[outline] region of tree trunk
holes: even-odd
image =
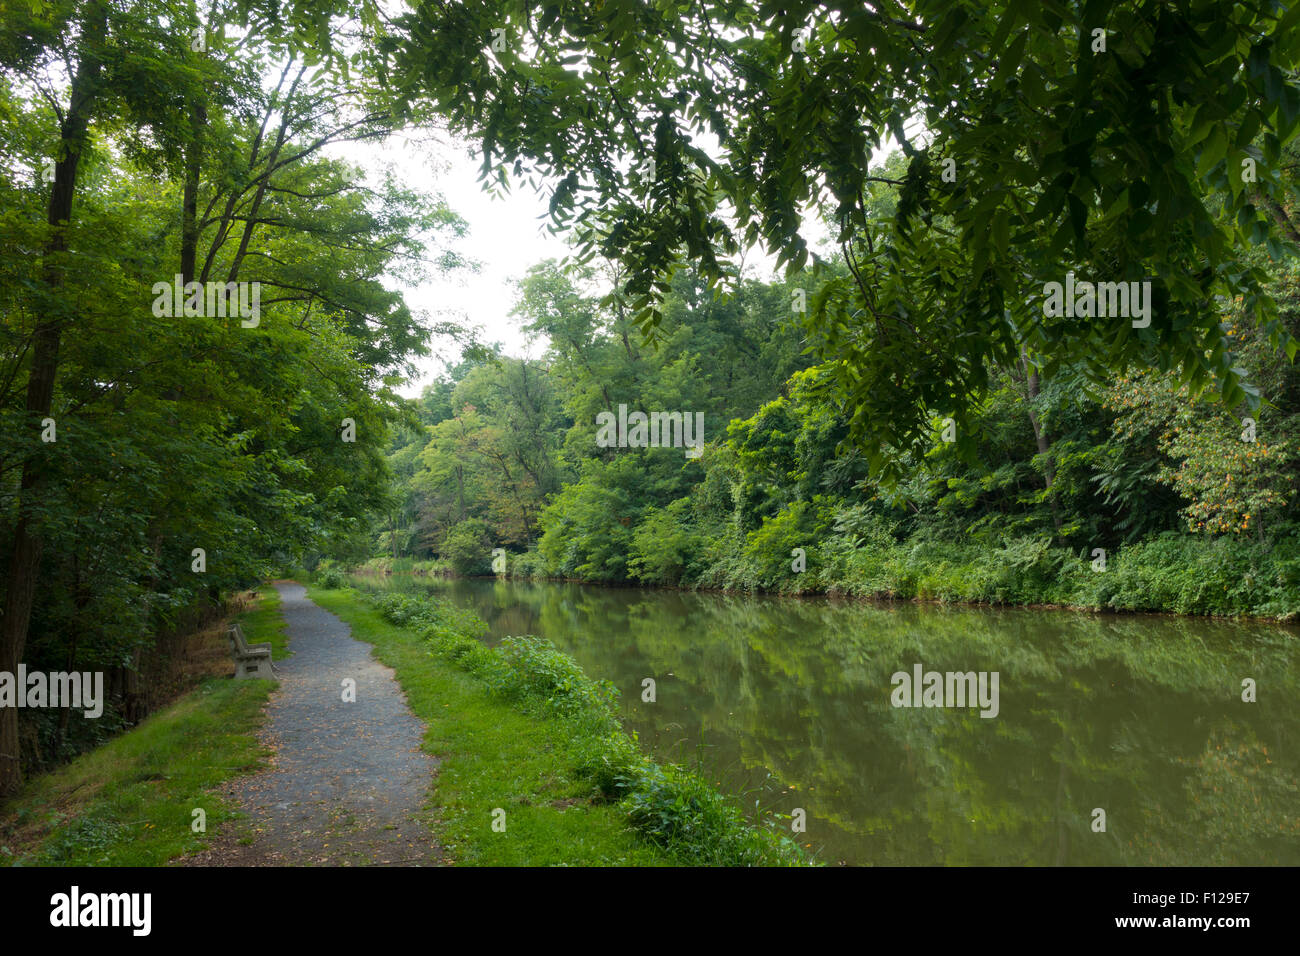
[[[183,284],[195,280],[199,231],[197,217],[197,205],[203,150],[202,139],[206,121],[206,107],[200,102],[193,105],[194,112],[192,129],[193,137],[186,155],[185,178],[183,190],[183,200],[180,263]]]
[[[69,104],[60,132],[64,153],[56,163],[47,219],[51,232],[44,250],[43,284],[50,293],[56,293],[63,281],[61,257],[68,247],[66,231],[72,212],[78,165],[87,134],[91,110],[97,96],[102,69],[98,48],[107,34],[107,7],[102,1],[90,4],[82,26],[78,66],[72,82]],[[0,670],[15,673],[22,658],[29,627],[43,547],[40,532],[31,519],[33,508],[41,500],[45,477],[43,456],[39,450],[29,453],[23,465],[13,547],[6,576],[4,613],[0,629]],[[50,414],[57,373],[63,315],[47,313],[39,322],[32,337],[32,358],[26,394],[26,420],[34,436],[41,420]],[[22,783],[17,708],[0,708],[0,795],[15,793]]]

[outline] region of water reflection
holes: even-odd
[[[870,604],[501,581],[394,577],[367,581],[374,586],[431,590],[472,608],[490,624],[490,642],[510,634],[542,634],[573,655],[589,674],[617,684],[627,720],[649,752],[695,766],[754,808],[808,811],[807,841],[829,862],[864,864],[1024,864],[1227,865],[1300,863],[1300,772],[1297,762],[1297,629],[1174,618]],[[981,719],[976,709],[892,708],[891,675],[919,664],[937,671],[998,671],[1001,709],[996,719]],[[1258,703],[1242,703],[1242,679],[1257,681]],[[657,702],[642,703],[642,679],[657,681]],[[1106,832],[1093,832],[1094,809],[1105,810]]]

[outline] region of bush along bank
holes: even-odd
[[[366,598],[387,623],[419,633],[433,657],[475,677],[487,693],[536,718],[562,722],[573,740],[574,774],[590,784],[594,796],[617,802],[632,829],[666,853],[672,861],[684,865],[741,866],[808,865],[811,861],[795,841],[770,827],[750,823],[735,805],[696,774],[677,765],[660,765],[641,753],[635,737],[624,729],[614,707],[618,691],[608,682],[589,679],[574,660],[543,639],[531,636],[507,638],[492,649],[478,641],[483,625],[474,615],[439,601],[392,593]]]
[[[411,557],[399,557],[384,556],[371,558],[349,570],[356,573],[387,575],[397,573],[406,573],[417,576],[450,576],[456,573],[450,561],[445,559],[417,560]],[[332,571],[341,575],[345,573],[345,569],[333,561],[328,559],[322,562],[317,569],[318,575]]]
[[[829,595],[885,600],[910,600],[1016,606],[1048,605],[1090,611],[1147,612],[1213,616],[1246,616],[1288,621],[1300,620],[1300,536],[1266,544],[1248,540],[1197,537],[1170,532],[1112,551],[1077,551],[1054,545],[1047,537],[1021,536],[997,543],[951,541],[921,536],[898,541],[887,522],[879,519],[828,531],[776,519],[750,535],[698,540],[698,564],[677,558],[676,574],[661,573],[660,566],[643,561],[623,576],[591,575],[551,566],[537,550],[507,557],[509,577],[534,580],[555,579],[728,591]]]

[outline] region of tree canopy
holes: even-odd
[[[382,139],[396,129],[393,116],[370,101],[373,90],[341,68],[287,42],[274,10],[218,4],[199,14],[193,2],[67,2],[5,5],[0,16],[0,484],[0,562],[5,567],[0,670],[14,673],[19,662],[91,666],[114,675],[117,718],[136,719],[149,708],[151,690],[138,680],[155,639],[276,568],[320,552],[365,556],[371,515],[387,505],[387,426],[402,413],[395,387],[439,327],[411,309],[389,283],[463,265],[451,246],[466,226],[443,202],[381,175],[368,185],[362,171],[326,154],[331,143]],[[17,786],[19,752],[57,758],[69,744],[65,723],[40,719],[20,745],[16,710],[0,707],[0,793]],[[171,291],[191,282],[206,290],[196,298]],[[226,16],[241,27],[239,39],[224,36]]]
[[[894,462],[888,451],[924,443],[931,414],[953,414],[961,424],[987,379],[988,363],[1028,359],[1049,373],[1062,363],[1080,362],[1094,379],[1135,366],[1178,371],[1195,391],[1213,386],[1230,405],[1258,399],[1225,332],[1225,312],[1250,314],[1278,346],[1296,354],[1249,250],[1262,245],[1274,255],[1299,236],[1287,213],[1280,159],[1300,120],[1300,90],[1293,76],[1300,50],[1300,9],[1267,2],[987,2],[980,0],[868,3],[596,0],[575,3],[470,0],[462,3],[419,2],[376,29],[376,71],[401,104],[430,103],[480,144],[484,176],[494,183],[528,180],[548,185],[555,225],[579,231],[584,252],[622,265],[623,290],[644,327],[655,328],[671,273],[689,261],[711,284],[735,282],[734,257],[747,246],[762,245],[795,271],[816,260],[805,227],[819,211],[832,221],[850,273],[809,290],[811,330],[821,354],[835,361],[833,381],[852,401],[854,430],[878,469]],[[1150,324],[1044,316],[1041,289],[1071,272],[1088,281],[1152,281],[1154,307]],[[872,170],[870,156],[892,137],[905,153],[894,179]],[[902,186],[893,213],[881,217],[873,199],[882,179]]]

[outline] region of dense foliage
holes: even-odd
[[[286,46],[273,18],[218,5],[203,30],[190,3],[92,1],[4,5],[0,34],[0,565],[6,572],[0,669],[107,671],[112,702],[105,719],[69,721],[69,710],[24,710],[21,742],[16,708],[0,707],[0,793],[17,784],[17,760],[43,764],[147,711],[157,698],[145,666],[161,634],[186,626],[228,593],[317,552],[364,558],[371,517],[386,501],[387,424],[402,413],[392,389],[425,347],[431,329],[390,289],[391,281],[458,265],[448,244],[465,226],[441,201],[328,157],[332,143],[382,139],[394,122],[369,102],[371,91],[338,68]],[[230,284],[229,309],[213,314],[221,295],[184,296],[179,311],[168,289],[189,282]],[[242,26],[238,40],[215,27],[228,17]]]
[[[884,2],[684,0],[535,3],[524,0],[420,1],[389,22],[373,52],[401,107],[431,103],[481,144],[484,174],[494,182],[531,177],[551,186],[553,218],[579,232],[582,252],[621,264],[620,290],[645,326],[659,322],[674,270],[689,265],[714,285],[734,279],[736,258],[756,242],[796,269],[815,261],[806,226],[818,216],[831,226],[849,269],[818,285],[811,307],[815,346],[850,401],[848,419],[874,464],[900,471],[895,453],[926,445],[929,416],[941,410],[966,427],[995,367],[1013,364],[1025,350],[1053,376],[1065,365],[1095,381],[1131,367],[1155,366],[1198,388],[1213,384],[1230,406],[1251,398],[1218,315],[1204,304],[1218,296],[1239,299],[1251,325],[1291,352],[1253,249],[1279,250],[1297,232],[1285,214],[1284,149],[1299,123],[1300,7],[1264,2],[1020,2],[1016,0],[888,0]],[[1070,271],[1108,281],[1152,279],[1156,313],[1149,325],[1043,317],[1039,289]],[[867,158],[891,138],[906,154],[894,171],[872,171]],[[883,216],[872,195],[881,181],[902,185],[895,208]]]
[[[1074,364],[1050,374],[1026,360],[988,367],[989,391],[962,423],[932,418],[931,445],[922,453],[900,452],[904,476],[896,482],[873,471],[851,431],[852,397],[839,388],[831,363],[809,364],[803,330],[787,310],[798,275],[782,285],[746,280],[735,297],[718,300],[690,270],[679,271],[664,305],[659,345],[644,345],[616,305],[603,305],[585,270],[571,276],[546,262],[520,284],[518,315],[529,329],[546,332],[552,347],[539,363],[498,356],[454,368],[416,403],[423,427],[405,432],[390,456],[404,478],[402,519],[376,539],[376,549],[399,560],[441,558],[454,572],[489,573],[495,548],[508,574],[675,586],[832,592],[891,597],[1290,617],[1300,613],[1300,544],[1295,481],[1300,474],[1300,376],[1293,362],[1239,315],[1223,319],[1243,374],[1259,384],[1264,400],[1256,412],[1244,402],[1232,409],[1153,369],[1113,374],[1098,387]],[[679,447],[601,447],[598,416],[622,405],[629,410],[703,412],[705,447],[698,458]],[[1294,273],[1289,260],[1262,263],[1289,330],[1300,333]]]
[[[277,566],[315,559],[429,561],[454,572],[559,575],[605,581],[1295,615],[1300,587],[1295,480],[1300,449],[1294,220],[1300,7],[1264,2],[1031,3],[940,0],[877,3],[586,0],[582,2],[291,0],[29,0],[0,7],[0,562],[4,570],[0,668],[101,669],[112,674],[113,719],[132,721],[151,705],[147,654],[165,635]],[[544,361],[469,357],[410,406],[394,395],[431,333],[393,286],[463,264],[447,244],[464,226],[441,200],[330,158],[333,143],[381,140],[405,122],[427,128],[436,118],[475,139],[490,183],[545,182],[556,226],[573,230],[581,268],[539,265],[520,286],[519,318],[550,345]],[[74,735],[112,728],[36,713],[0,707],[0,794],[18,786],[22,764],[58,758]],[[1151,282],[1147,323],[1051,314],[1041,290],[1075,272],[1082,280]],[[745,280],[739,261],[757,247],[789,269],[781,282]],[[163,292],[172,282],[209,284],[207,303]],[[257,283],[257,315],[228,314]],[[824,255],[812,247],[815,228],[831,230]],[[891,140],[902,151],[871,165]]]

